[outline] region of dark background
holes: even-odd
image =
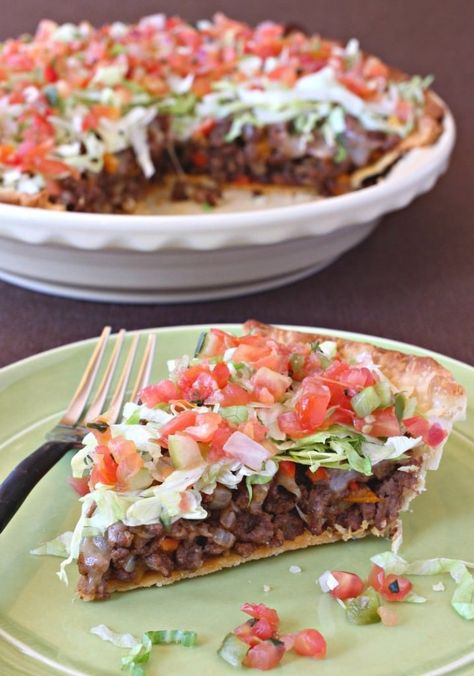
[[[32,31],[42,17],[71,22],[86,18],[97,24],[114,20],[134,20],[143,15],[159,12],[179,14],[190,20],[207,17],[217,10],[252,23],[269,18],[279,21],[297,21],[312,31],[344,40],[356,35],[366,50],[411,73],[435,74],[435,90],[447,101],[457,121],[458,139],[448,174],[441,179],[433,191],[404,210],[387,217],[372,236],[321,273],[285,288],[236,299],[195,304],[134,306],[90,303],[48,297],[0,283],[0,365],[67,342],[96,335],[105,323],[129,329],[190,323],[240,321],[250,316],[272,322],[305,324],[365,332],[414,343],[474,363],[474,231],[471,213],[474,189],[472,121],[474,117],[472,27],[474,23],[474,0],[320,0],[250,0],[215,2],[184,0],[165,1],[68,0],[1,0],[0,38]]]

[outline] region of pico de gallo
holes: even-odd
[[[13,194],[31,198],[44,195],[47,204],[78,211],[126,211],[143,186],[176,170],[204,175],[240,185],[250,182],[306,185],[328,196],[352,189],[348,176],[358,168],[367,166],[395,148],[421,124],[425,130],[430,125],[439,131],[443,110],[427,92],[431,79],[410,78],[386,66],[379,58],[364,53],[354,38],[344,45],[266,20],[254,28],[218,13],[212,19],[190,24],[175,16],[152,15],[132,25],[117,21],[95,29],[89,22],[58,24],[47,19],[40,22],[35,34],[7,40],[0,45],[0,199],[5,200]]]
[[[280,619],[276,610],[263,604],[244,603],[240,609],[251,618],[226,635],[218,651],[218,655],[229,664],[234,667],[246,667],[261,670],[269,670],[275,668],[282,660],[286,652],[293,651],[298,655],[318,659],[325,659],[327,647],[323,634],[313,628],[303,629],[293,633],[281,634],[280,629]]]

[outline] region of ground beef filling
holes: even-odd
[[[138,583],[147,571],[157,571],[166,577],[176,570],[195,571],[205,560],[231,552],[247,557],[260,545],[280,546],[307,531],[315,535],[341,528],[357,531],[364,523],[381,530],[398,514],[404,495],[416,483],[416,473],[399,471],[400,465],[385,460],[374,467],[374,476],[367,477],[352,471],[331,470],[329,480],[322,480],[313,484],[306,476],[304,467],[298,466],[294,493],[286,489],[293,487],[281,476],[277,476],[268,484],[254,486],[251,501],[244,481],[233,491],[219,484],[211,496],[203,495],[203,504],[209,516],[201,521],[180,519],[167,529],[161,524],[129,528],[120,522],[111,525],[104,535],[82,540],[79,562],[80,580],[78,589],[81,593],[101,598],[107,597],[107,581],[113,579]],[[367,486],[379,497],[379,502],[365,503],[351,503],[344,499],[350,494],[349,484],[354,481]]]
[[[303,138],[292,130],[291,123],[272,124],[260,129],[248,124],[244,126],[240,137],[231,141],[225,140],[233,124],[229,118],[219,122],[206,137],[198,137],[182,142],[173,139],[168,116],[160,116],[149,126],[148,141],[155,174],[150,180],[145,177],[131,148],[109,158],[100,172],[85,172],[78,178],[69,177],[61,181],[59,194],[51,200],[68,210],[104,213],[133,213],[139,201],[155,183],[159,183],[167,176],[176,177],[177,184],[171,188],[170,199],[190,199],[215,206],[220,196],[220,186],[230,183],[275,186],[296,186],[309,189],[320,195],[331,196],[351,190],[349,176],[355,169],[373,162],[400,143],[400,136],[380,132],[366,131],[355,118],[348,118],[343,136],[344,154],[335,162],[322,137],[316,131],[311,142],[302,149]],[[191,181],[187,186],[185,179],[189,175],[205,177],[215,183],[215,190],[197,188]]]

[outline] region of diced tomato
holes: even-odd
[[[362,592],[364,588],[364,583],[360,577],[356,574],[344,571],[331,571],[331,574],[335,577],[339,584],[334,589],[330,590],[330,595],[341,600],[345,600],[359,596]]]
[[[256,645],[260,642],[260,638],[257,637],[253,630],[253,628],[257,622],[256,620],[247,620],[247,621],[235,628],[233,633],[242,641],[250,646]],[[271,631],[269,638],[272,634]]]
[[[266,439],[267,433],[267,428],[263,424],[258,421],[248,421],[243,423],[238,426],[239,431],[241,431],[252,439],[258,442],[262,442]]]
[[[283,432],[289,437],[293,439],[301,438],[308,435],[308,431],[303,428],[296,413],[293,411],[289,411],[279,415],[277,419],[278,425],[282,432]]]
[[[389,601],[396,601],[400,602],[406,599],[406,598],[410,593],[413,587],[412,583],[407,578],[391,574],[386,576],[385,576],[383,584],[380,592],[384,598],[385,598]]]
[[[296,465],[294,462],[288,461],[280,461],[279,465],[279,469],[281,472],[294,479],[296,474]]]
[[[324,420],[324,427],[327,428],[333,425],[338,423],[348,425],[352,425],[355,415],[354,411],[348,409],[341,406],[339,406]],[[330,404],[333,402],[331,400]]]
[[[382,590],[384,584],[385,578],[385,574],[384,569],[373,563],[368,579],[368,585],[370,586],[378,592]]]
[[[380,78],[387,79],[389,72],[387,66],[378,58],[373,56],[369,56],[366,60],[363,66],[363,76],[368,79],[373,78]]]
[[[375,437],[387,437],[400,435],[400,424],[396,416],[394,406],[376,410],[370,415],[376,420],[367,425],[367,433]]]
[[[45,81],[49,83],[53,83],[57,81],[58,80],[58,76],[53,66],[49,63],[45,65],[44,70],[44,77]]]
[[[363,389],[368,386],[373,385],[376,381],[372,372],[367,367],[351,367],[343,376],[341,379],[344,383],[347,386],[359,389]]]
[[[139,392],[139,398],[147,407],[151,408],[160,403],[167,403],[173,400],[179,400],[182,396],[180,391],[175,383],[168,379],[164,379],[155,384],[146,387]]]
[[[174,417],[174,418],[163,425],[160,430],[160,443],[166,446],[168,436],[180,431],[183,431],[189,427],[194,425],[197,417],[197,411],[189,410],[181,413]]]
[[[320,467],[314,473],[309,468],[305,473],[312,483],[316,483],[319,481],[325,481],[329,480],[330,476],[328,471],[324,468]]]
[[[397,615],[394,610],[385,606],[378,606],[377,612],[381,619],[383,624],[386,626],[394,626],[398,624],[398,619]]]
[[[207,443],[212,439],[222,421],[222,417],[218,413],[210,412],[197,414],[194,425],[186,428],[186,434],[188,435],[197,441]]]
[[[82,121],[82,131],[96,130],[100,123],[103,118],[114,120],[119,118],[120,112],[118,108],[112,106],[98,105],[94,105],[84,117]]]
[[[237,348],[232,357],[233,363],[245,362],[257,369],[264,366],[279,372],[283,371],[287,365],[287,356],[279,353],[276,343],[271,344],[271,341],[262,341],[261,336],[243,336],[240,340]]]
[[[226,456],[223,447],[233,432],[234,431],[226,422],[222,422],[219,426],[214,434],[210,443],[210,449],[207,458],[208,463],[216,462]]]
[[[294,639],[294,649],[299,655],[321,659],[325,659],[327,648],[326,641],[320,632],[312,628],[308,628],[297,632]]]
[[[270,670],[277,666],[281,661],[285,653],[285,647],[283,642],[273,639],[266,640],[250,648],[243,661],[244,666],[261,670]]]
[[[424,438],[428,433],[430,425],[428,420],[420,416],[414,416],[414,417],[403,419],[403,425],[405,426],[406,430],[410,436],[416,437],[420,436]]]
[[[138,452],[135,443],[120,436],[111,439],[108,445],[113,458],[117,464],[116,473],[116,482],[120,489],[127,489],[127,483],[143,466],[143,460],[141,456]]]
[[[443,429],[439,423],[435,423],[430,426],[426,440],[426,443],[431,447],[436,447],[442,443],[448,435],[447,431]]]
[[[247,603],[241,605],[241,611],[258,620],[266,618],[275,633],[278,629],[280,620],[277,611],[274,609],[270,608],[264,604]]]
[[[284,644],[286,652],[291,651],[294,647],[295,638],[296,634],[294,633],[290,633],[290,634],[279,635],[279,640]]]
[[[310,432],[315,430],[321,425],[324,420],[331,397],[330,389],[325,385],[313,382],[306,383],[306,378],[302,386],[302,394],[298,396],[295,409],[298,420],[302,427]]]
[[[83,496],[89,493],[90,491],[88,478],[84,477],[80,478],[69,477],[68,482],[78,495]]]
[[[228,383],[225,387],[220,390],[213,392],[211,396],[206,399],[205,403],[206,405],[219,403],[222,407],[245,405],[251,401],[251,396],[243,387],[235,383]]]
[[[113,458],[109,449],[108,446],[100,445],[95,448],[94,461],[90,477],[90,483],[93,487],[98,483],[102,483],[109,486],[113,486],[116,484],[117,476],[117,464]]]
[[[267,618],[261,618],[257,620],[253,619],[246,622],[234,629],[234,633],[243,641],[247,643],[251,646],[255,645],[261,641],[272,638],[275,632],[274,628]]]
[[[210,372],[209,367],[205,365],[191,366],[185,370],[178,379],[178,385],[182,392],[185,399],[192,402],[203,402],[215,392],[218,388],[216,380]]]
[[[369,99],[374,96],[375,90],[370,87],[364,79],[356,74],[348,73],[340,73],[338,76],[338,80],[348,89],[358,96],[364,99]]]
[[[220,389],[224,388],[227,384],[229,380],[230,374],[229,368],[225,362],[218,362],[215,366],[212,372],[212,375],[216,381],[218,386]]]
[[[257,400],[266,403],[273,403],[276,401],[280,401],[292,382],[291,378],[281,374],[267,367],[263,366],[257,370],[252,379],[252,383]]]
[[[403,420],[403,424],[410,436],[417,437],[421,436],[424,442],[430,446],[435,447],[442,443],[446,437],[447,433],[438,422],[430,425],[429,421],[421,416],[415,416]]]
[[[280,66],[275,68],[267,74],[270,80],[276,80],[281,83],[289,87],[293,87],[297,79],[297,75],[295,67],[291,66]]]

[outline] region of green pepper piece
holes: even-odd
[[[380,602],[378,594],[372,588],[368,588],[364,593],[357,597],[348,601],[346,605],[346,617],[349,622],[353,624],[362,625],[378,623],[381,619],[377,611],[380,606]]]

